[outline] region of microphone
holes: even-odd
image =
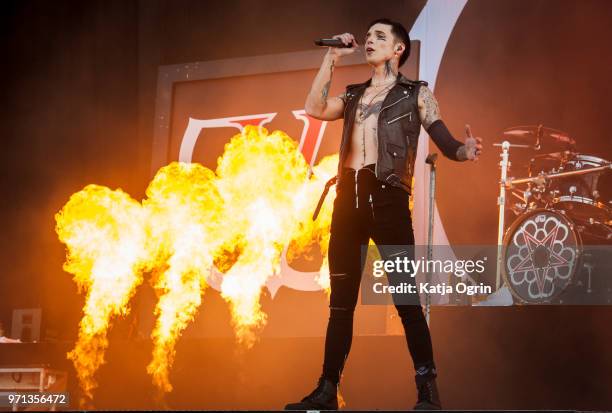
[[[347,45],[342,42],[342,40],[338,39],[331,39],[327,38],[329,39],[319,39],[314,41],[314,44],[318,46],[328,47],[345,48],[350,48],[353,46],[351,45]]]

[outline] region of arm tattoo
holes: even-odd
[[[327,81],[329,82],[326,82],[321,93],[322,103],[324,103],[325,104],[329,93],[329,89],[331,84],[331,80]]]
[[[421,86],[419,90],[419,97],[423,103],[423,109],[419,111],[421,116],[421,122],[426,130],[434,122],[441,118],[438,104],[436,99],[433,94],[427,86]]]
[[[331,78],[333,74],[334,67],[334,63],[332,60],[330,67],[330,77],[329,81],[327,81],[323,87],[321,94],[322,101],[325,105],[329,92],[329,91],[331,84]]]

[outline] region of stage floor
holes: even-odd
[[[554,409],[609,410],[612,406],[612,353],[609,349],[612,342],[612,307],[550,307],[476,308],[434,308],[431,327],[439,376],[438,382],[444,407],[448,409]],[[230,338],[185,339],[178,342],[175,363],[170,378],[175,390],[166,397],[165,406],[154,402],[154,389],[145,369],[150,357],[151,343],[147,340],[112,339],[107,354],[107,363],[98,371],[99,387],[95,393],[95,407],[102,409],[254,409],[279,410],[288,402],[296,401],[311,391],[320,373],[324,337],[294,337],[290,338],[262,338],[251,350],[243,351]],[[341,386],[347,409],[358,410],[386,409],[407,410],[413,406],[416,396],[411,363],[404,336],[359,336],[354,339]],[[69,387],[75,401],[76,384],[71,364],[63,358],[71,343],[0,345],[0,365],[49,363],[55,368],[67,370],[70,374]]]

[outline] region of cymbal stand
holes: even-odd
[[[511,164],[509,161],[509,151],[510,147],[530,148],[532,147],[529,145],[512,144],[506,140],[501,143],[502,144],[496,143],[492,146],[500,146],[502,149],[500,165],[501,169],[501,176],[499,184],[499,196],[497,202],[499,207],[498,224],[497,254],[496,277],[496,290],[500,289],[501,283],[502,253],[502,247],[504,231],[504,225],[506,202],[506,183],[509,169]]]

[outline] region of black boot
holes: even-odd
[[[318,385],[315,390],[301,400],[301,402],[288,404],[285,406],[285,410],[337,410],[338,408],[337,390],[338,386],[329,379],[322,377],[318,380]]]
[[[414,410],[441,410],[441,405],[435,377],[429,380],[421,383],[417,383],[418,400],[415,406],[414,405]]]

